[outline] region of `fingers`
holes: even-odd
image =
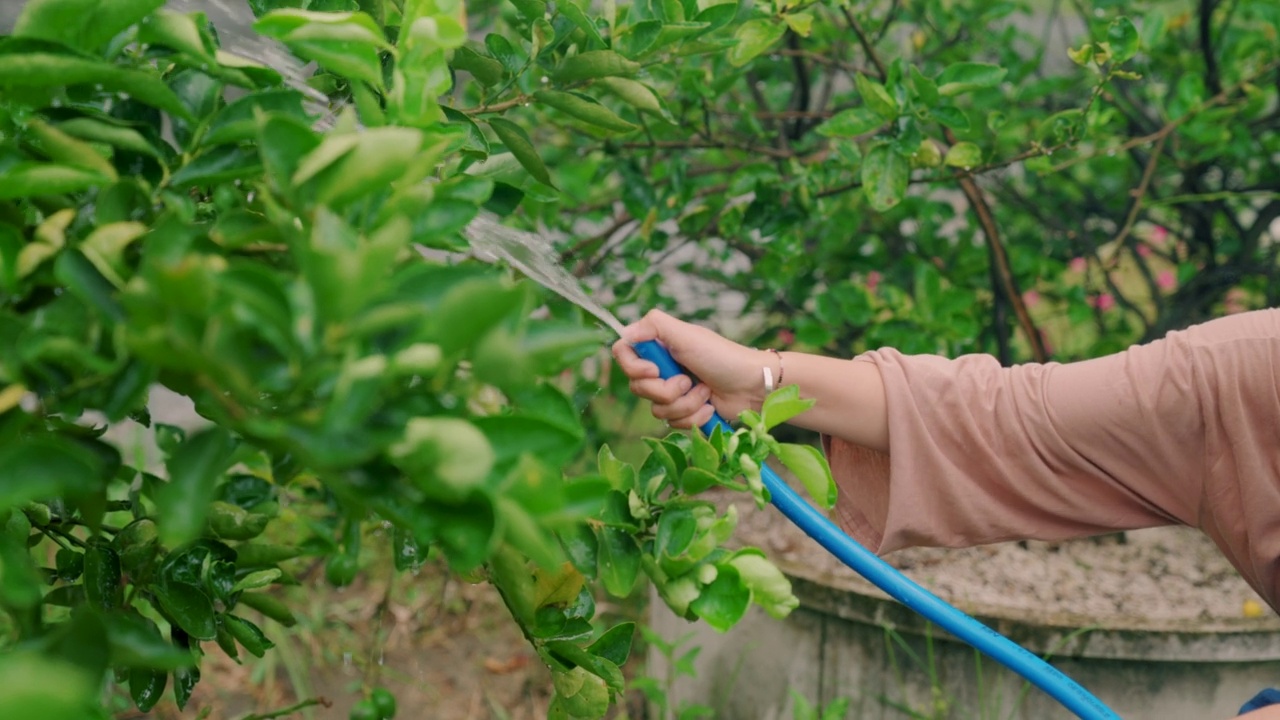
[[[658,418],[670,422],[690,417],[696,414],[710,400],[711,394],[709,387],[704,384],[701,384],[670,402],[654,404],[652,410],[653,415]]]
[[[691,415],[673,419],[666,422],[671,427],[679,429],[689,429],[695,427],[701,427],[711,420],[715,412],[714,406],[708,404],[703,404],[696,412]]]
[[[623,373],[633,380],[645,378],[659,378],[659,371],[656,365],[639,357],[629,340],[623,339],[616,341],[612,347],[612,353]]]
[[[690,391],[692,383],[688,375],[679,375],[665,380],[658,378],[647,378],[633,379],[630,383],[630,388],[633,394],[655,403],[664,405],[673,403]]]

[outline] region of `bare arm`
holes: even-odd
[[[790,423],[878,451],[888,450],[888,427],[884,385],[876,365],[794,352],[774,353],[748,348],[728,340],[707,329],[685,323],[656,310],[626,329],[626,336],[612,348],[635,393],[654,402],[653,414],[675,427],[686,428],[705,423],[712,415],[708,402],[725,417],[732,418],[745,409],[759,409],[765,395],[763,367],[769,367],[774,378],[781,377],[784,385],[799,385],[800,396],[818,400],[812,409],[793,419]],[[656,366],[638,357],[630,345],[655,338],[664,344],[676,360],[699,378],[703,384],[691,389],[691,380],[685,376],[660,380]]]

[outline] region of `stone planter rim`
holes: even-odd
[[[1185,662],[1248,662],[1280,660],[1280,617],[1197,620],[1123,617],[1094,618],[1083,614],[1064,612],[1041,613],[973,603],[956,603],[957,607],[1037,654],[1083,658]],[[892,628],[898,632],[921,636],[929,634],[936,640],[960,642],[861,578],[827,574],[802,565],[773,558],[775,563],[787,575],[802,606],[845,620]]]

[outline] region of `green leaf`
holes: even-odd
[[[624,493],[634,488],[636,484],[636,472],[633,466],[618,459],[613,453],[610,447],[606,444],[601,446],[597,458],[599,472],[610,484],[613,489]]]
[[[1068,48],[1067,53],[1070,60],[1078,66],[1086,66],[1093,60],[1095,46],[1091,43],[1086,43],[1078,49]]]
[[[261,588],[277,581],[283,574],[281,570],[277,568],[272,568],[253,572],[246,575],[236,582],[231,591],[236,592]]]
[[[436,532],[450,566],[456,572],[469,572],[489,557],[500,539],[498,521],[492,499],[483,493],[475,493],[464,503],[450,507],[447,515],[443,516]]]
[[[884,125],[886,121],[880,114],[867,107],[858,107],[842,111],[820,125],[816,130],[818,134],[828,137],[856,137],[873,131]]]
[[[792,594],[790,582],[783,573],[765,557],[763,553],[755,549],[747,549],[737,552],[728,563],[738,571],[742,584],[750,589],[753,601],[772,616],[776,618],[783,618],[799,606],[799,600]]]
[[[292,627],[297,623],[297,619],[293,612],[283,603],[274,597],[263,593],[245,592],[239,598],[239,604],[256,610],[265,616],[279,623],[285,627]]]
[[[494,447],[481,429],[464,419],[447,417],[417,417],[409,420],[400,439],[387,448],[387,457],[424,491],[435,494],[447,489],[451,497],[462,497],[482,484],[495,464]]]
[[[60,658],[50,657],[27,650],[19,650],[0,655],[0,718],[39,718],[43,720],[82,720],[96,716],[93,708],[99,706],[96,695],[101,681],[100,677]]]
[[[371,17],[362,12],[346,13],[326,13],[289,9],[273,10],[255,23],[254,28],[260,34],[279,40],[301,57],[314,61],[324,68],[349,79],[366,82],[377,88],[385,87],[378,52],[390,47],[383,36],[380,28]]]
[[[757,19],[747,20],[735,30],[734,38],[737,42],[730,50],[728,56],[729,62],[736,67],[741,67],[768,50],[784,36],[787,30],[786,24],[769,19]]]
[[[468,72],[482,84],[486,86],[492,86],[501,82],[505,72],[502,63],[489,56],[483,55],[467,47],[462,47],[455,51],[452,60],[452,64],[454,68]]]
[[[714,472],[696,467],[690,466],[683,471],[680,476],[680,489],[688,495],[695,495],[705,491],[719,483],[719,478]]]
[[[596,528],[599,553],[599,576],[607,592],[617,597],[624,598],[630,595],[635,586],[640,568],[641,553],[633,538],[627,531],[614,527],[603,526]]]
[[[145,713],[150,711],[161,698],[167,684],[168,672],[138,667],[129,669],[129,685],[130,695],[139,711]]]
[[[268,639],[258,626],[247,620],[228,613],[220,614],[219,619],[234,638],[247,650],[252,654],[260,658],[264,656],[266,650],[274,647],[274,643]]]
[[[193,119],[187,107],[155,73],[118,67],[101,61],[42,52],[0,54],[0,87],[54,88],[59,86],[93,84],[103,90],[127,94],[135,99],[188,121]]]
[[[184,631],[192,637],[201,640],[215,640],[217,632],[214,608],[209,596],[200,588],[185,582],[167,580],[153,587],[152,591],[164,612]]]
[[[38,435],[24,439],[19,443],[0,444],[0,467],[4,468],[4,482],[0,483],[0,510],[21,505],[45,497],[77,495],[93,491],[103,481],[107,466],[103,458],[88,447],[61,436]]]
[[[164,4],[164,0],[131,0],[127,2],[113,2],[109,0],[30,0],[24,4],[12,32],[15,37],[37,38],[52,41],[86,52],[96,51],[121,32],[150,15]]]
[[[976,89],[993,87],[997,85],[1003,80],[1007,73],[1005,68],[992,64],[969,62],[957,62],[946,67],[937,79],[938,91],[940,95],[949,97]]]
[[[655,537],[653,550],[654,554],[669,557],[677,557],[684,554],[698,530],[698,521],[690,508],[668,505],[660,516]]]
[[[862,99],[866,106],[885,120],[892,120],[897,117],[899,110],[897,102],[891,97],[883,85],[859,73],[855,78],[856,87]]]
[[[303,159],[310,156],[320,144],[321,140],[305,123],[295,118],[273,114],[259,124],[257,143],[267,178],[280,191],[292,188],[292,179],[298,171]]]
[[[138,42],[163,46],[184,53],[209,65],[217,64],[216,48],[196,22],[197,15],[161,10],[145,20],[139,28]]]
[[[588,40],[588,45],[594,45],[602,48],[606,43],[594,21],[585,11],[573,2],[566,2],[557,4],[557,9],[585,34]]]
[[[597,640],[586,648],[588,652],[601,657],[620,667],[625,664],[631,650],[633,638],[636,631],[636,624],[632,622],[623,622],[611,628],[600,636]]]
[[[791,419],[807,410],[815,404],[814,400],[800,398],[798,385],[788,385],[769,394],[763,402],[761,414],[765,428],[770,429]]]
[[[593,82],[593,87],[599,87],[604,89],[638,110],[660,116],[670,121],[674,119],[652,88],[638,81],[626,78],[613,77],[599,79]]]
[[[1123,63],[1136,55],[1139,49],[1139,35],[1135,27],[1128,17],[1121,16],[1112,22],[1108,27],[1107,40],[1111,47],[1115,63]]]
[[[524,129],[512,122],[501,118],[490,118],[488,123],[498,137],[528,172],[537,180],[548,186],[555,187],[547,168]]]
[[[622,692],[624,688],[624,681],[623,676],[616,663],[598,654],[594,654],[571,642],[554,640],[546,643],[545,647],[559,660],[583,669],[604,680],[607,686],[616,692]]]
[[[268,117],[283,116],[306,121],[307,115],[303,105],[304,97],[295,90],[272,90],[256,92],[237,99],[216,113],[210,120],[207,128],[201,139],[201,144],[207,146],[245,141],[254,138],[258,131],[259,123],[266,121]]]
[[[103,610],[113,610],[122,606],[123,596],[120,559],[117,553],[109,547],[95,544],[88,547],[85,552],[84,575],[84,582],[87,598],[92,605]]]
[[[966,114],[961,110],[953,106],[941,106],[931,109],[930,116],[941,124],[952,129],[963,132],[970,128],[970,122]]]
[[[982,163],[982,151],[975,143],[962,141],[952,146],[947,152],[944,160],[945,164],[951,167],[958,167],[968,170]]]
[[[43,153],[56,162],[84,169],[108,177],[113,181],[117,179],[117,174],[113,165],[90,145],[70,136],[60,129],[52,127],[40,120],[34,120],[28,124],[28,130],[34,138],[38,140]]]
[[[473,423],[485,434],[496,453],[496,466],[500,468],[507,467],[526,454],[554,466],[567,462],[576,454],[582,443],[582,435],[555,422],[528,416],[509,415],[477,418]]]
[[[940,100],[940,95],[937,84],[933,79],[923,74],[916,65],[912,65],[910,71],[910,81],[919,102],[925,106],[931,108],[937,105]]]
[[[811,32],[814,19],[812,14],[807,12],[797,12],[795,13],[787,13],[782,16],[788,27],[799,36],[808,38]]]
[[[213,499],[217,480],[233,461],[234,440],[225,429],[214,427],[200,432],[186,440],[169,457],[166,463],[170,481],[158,490],[156,498],[157,514],[161,538],[166,545],[181,544],[197,536],[203,528],[208,511]]]
[[[616,76],[628,77],[636,74],[640,69],[640,64],[623,56],[613,50],[593,50],[577,54],[566,59],[556,71],[554,77],[560,83],[568,84],[598,78]]]
[[[0,605],[11,611],[16,625],[26,625],[27,611],[36,608],[41,601],[41,578],[32,560],[31,554],[27,546],[30,524],[22,513],[15,513],[7,528],[8,536],[0,538]],[[36,627],[23,627],[23,634],[36,631]]]
[[[233,504],[221,501],[215,501],[210,505],[208,521],[209,529],[219,537],[225,540],[250,540],[261,535],[270,519],[267,515],[247,511],[243,508]]]
[[[301,161],[292,180],[293,184],[313,194],[315,201],[335,205],[384,190],[387,186],[402,180],[417,180],[406,176],[425,159],[430,159],[426,152],[418,153],[424,142],[423,132],[412,128],[396,127],[367,128],[356,135],[331,135],[323,140],[318,148]]]
[[[111,145],[117,148],[161,159],[160,151],[137,130],[126,126],[114,124],[101,119],[80,116],[61,123],[55,127],[66,134],[83,140]]]
[[[635,125],[622,119],[611,110],[597,102],[572,93],[550,90],[543,90],[534,93],[534,97],[538,102],[554,108],[568,115],[593,125],[616,132],[628,132],[640,129]]]
[[[910,173],[909,161],[888,144],[881,144],[871,149],[864,161],[861,174],[864,190],[872,208],[881,212],[887,211],[897,205],[905,195]]]
[[[556,693],[548,710],[548,720],[602,717],[609,708],[610,694],[604,680],[593,675],[583,668],[575,668],[568,672],[553,672],[552,677]]]
[[[689,610],[717,631],[726,632],[742,618],[750,604],[751,592],[741,579],[738,570],[729,564],[717,565],[717,573],[714,581],[704,587],[696,599],[689,604]]]
[[[68,194],[111,183],[111,178],[94,171],[71,166],[41,163],[18,163],[8,167],[0,176],[0,200],[30,197]],[[0,65],[4,56],[0,55]]]
[[[161,636],[159,629],[154,622],[134,612],[110,612],[102,615],[106,630],[107,641],[110,651],[110,661],[113,666],[163,671],[189,667],[194,663],[190,653],[175,647]]]
[[[830,509],[836,504],[837,488],[829,467],[818,448],[808,445],[781,443],[777,450],[777,455],[782,462],[804,485],[810,496],[823,508]]]

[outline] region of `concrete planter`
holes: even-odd
[[[884,720],[915,717],[1004,719],[1074,717],[1037,688],[1027,688],[1022,679],[940,630],[877,591],[841,579],[810,576],[801,568],[780,565],[790,578],[802,606],[781,622],[755,610],[727,635],[675,618],[655,596],[650,623],[667,639],[690,637],[684,647],[700,647],[696,677],[680,677],[673,683],[672,700],[712,705],[718,718],[773,720],[791,717],[791,690],[823,705],[841,696],[852,699],[850,718]],[[970,606],[964,609],[1040,656],[1050,655],[1053,663],[1128,720],[1226,720],[1261,688],[1280,686],[1280,621],[1272,618],[1198,624],[1133,621],[1122,627],[1096,627],[1090,618],[1069,615],[1021,616]],[[661,679],[670,671],[663,658],[650,653],[650,674]]]

